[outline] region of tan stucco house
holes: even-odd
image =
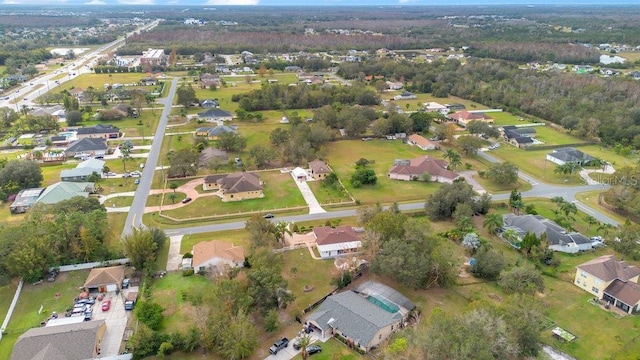
[[[248,199],[260,198],[264,197],[262,182],[256,173],[246,172],[238,172],[238,173],[214,175],[209,175],[204,178],[203,187],[203,191],[218,191],[217,195],[225,202],[230,201],[240,201]]]
[[[640,311],[640,287],[637,283],[640,275],[640,268],[615,259],[614,255],[605,255],[579,265],[577,267],[574,284],[584,290],[596,296],[597,298],[617,307],[627,313],[632,313]]]

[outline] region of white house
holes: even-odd
[[[219,272],[225,267],[233,268],[236,267],[243,267],[245,258],[244,250],[241,246],[237,246],[231,243],[215,240],[205,242],[201,242],[194,245],[192,252],[192,265],[194,272],[198,273],[213,270]]]
[[[333,258],[342,255],[358,251],[362,246],[361,239],[351,226],[340,226],[333,228],[325,226],[326,227],[314,228],[313,233],[316,240],[316,245],[322,258]]]

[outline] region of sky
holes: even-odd
[[[53,5],[57,4],[64,5],[164,5],[207,6],[241,5],[250,6],[366,6],[399,6],[460,5],[540,5],[544,4],[559,5],[576,5],[583,4],[602,5],[605,1],[607,5],[620,4],[639,4],[638,0],[517,0],[306,0],[302,1],[298,0],[0,0],[0,4],[7,5],[11,4],[22,5]]]

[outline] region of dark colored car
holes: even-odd
[[[128,278],[124,278],[126,279],[123,279],[121,287],[122,289],[126,289],[129,288],[130,284],[130,279]]]
[[[266,213],[263,217],[266,219],[271,219],[275,217],[273,214],[269,213],[267,215]]]
[[[309,345],[311,346],[307,346],[306,350],[307,354],[312,355],[316,353],[318,353],[322,351],[321,347],[318,345]]]
[[[124,302],[124,309],[127,310],[133,310],[135,302],[131,300],[128,300]]]
[[[184,199],[183,198],[182,203],[187,203],[191,201],[193,199],[189,197],[188,197]]]
[[[269,349],[270,354],[275,355],[282,349],[288,347],[289,340],[286,338],[282,338],[274,343]]]

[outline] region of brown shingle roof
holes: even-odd
[[[579,265],[576,267],[594,276],[603,281],[607,282],[615,279],[619,279],[625,281],[640,275],[640,270],[637,266],[630,265],[624,261],[617,261],[614,255],[605,255]]]
[[[416,134],[413,134],[408,137],[408,141],[413,142],[413,143],[422,147],[432,146],[434,147],[438,147],[438,143],[433,142],[427,139],[420,135]]]
[[[492,118],[483,113],[473,113],[466,111],[459,111],[449,116],[453,119],[458,120],[488,120]]]
[[[349,242],[360,241],[360,238],[351,226],[340,226],[333,228],[325,226],[326,227],[314,228],[313,231],[316,238],[316,243],[319,245],[325,245],[342,243]]]
[[[616,279],[606,288],[604,292],[620,300],[626,304],[632,307],[640,302],[640,286],[632,282],[626,282]]]
[[[317,174],[330,173],[331,171],[329,168],[323,161],[319,160],[315,160],[310,162],[309,163],[309,167],[312,172],[312,173]]]
[[[193,254],[192,265],[195,269],[201,264],[215,257],[226,259],[235,262],[242,262],[245,258],[244,248],[240,246],[236,246],[231,243],[215,240],[197,243],[193,248]]]
[[[105,285],[112,284],[121,284],[124,277],[124,266],[112,266],[114,267],[99,268],[95,268],[91,270],[85,282],[84,287],[93,288]]]
[[[223,178],[217,180],[217,183],[224,192],[225,193],[238,193],[250,191],[257,191],[262,189],[258,175],[254,173],[242,172],[230,174]]]
[[[100,327],[105,325],[105,320],[97,320],[87,322],[47,327],[32,328],[20,336],[13,349],[10,360],[46,360],[78,360],[91,359],[95,357],[94,349],[99,331]]]
[[[397,165],[391,168],[389,172],[391,174],[405,174],[414,176],[418,176],[424,173],[428,173],[432,176],[436,176],[453,180],[460,176],[459,174],[447,169],[448,163],[445,161],[440,159],[436,159],[429,156],[422,156],[417,158],[411,159],[409,165]]]

